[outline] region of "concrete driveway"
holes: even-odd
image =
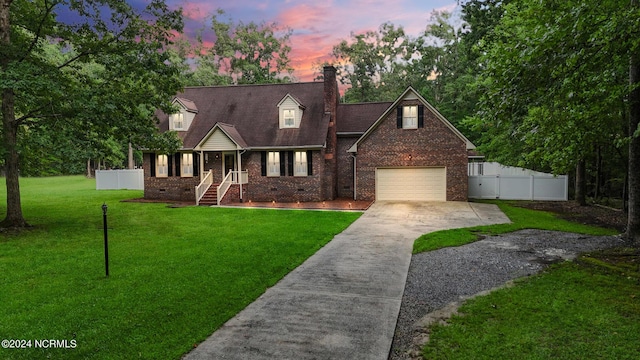
[[[509,222],[508,218],[494,205],[460,202],[375,202],[362,216],[325,246],[219,329],[184,358],[190,360],[199,359],[387,359],[392,342],[410,262],[413,241],[423,234],[437,230]]]

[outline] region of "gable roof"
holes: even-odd
[[[226,134],[240,145],[234,131],[245,144],[244,148],[260,149],[277,148],[311,148],[324,146],[330,117],[324,115],[324,84],[320,82],[303,83],[198,87],[188,87],[175,97],[192,103],[198,111],[183,139],[183,148],[192,150],[211,132],[217,123],[224,123],[220,127]],[[299,128],[279,129],[279,117],[277,104],[288,95],[292,97],[306,108]],[[156,113],[159,120],[159,130],[168,131],[168,115],[160,111]]]
[[[198,149],[204,146],[214,133],[219,130],[232,142],[233,142],[238,149],[243,149],[248,147],[247,144],[234,126],[228,124],[217,122],[213,127],[202,139],[193,149]]]
[[[301,101],[294,96],[290,94],[287,94],[286,96],[282,98],[282,99],[277,105],[277,107],[280,107],[287,99],[291,99],[300,109],[305,109],[305,107],[301,102]]]
[[[181,98],[176,96],[175,101],[179,103],[188,111],[196,113],[198,112],[198,110],[194,102],[190,100]]]
[[[366,131],[347,151],[350,152],[357,152],[357,148],[358,144],[365,140],[390,113],[390,112],[395,110],[399,103],[409,96],[416,98],[430,111],[435,115],[437,119],[441,121],[458,137],[465,142],[467,150],[475,149],[475,145],[469,140],[456,128],[416,91],[410,86],[399,96],[397,100],[390,105]]]

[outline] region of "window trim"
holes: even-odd
[[[180,112],[172,114],[171,117],[171,125],[173,130],[184,130],[184,115],[180,110]],[[179,123],[181,127],[176,126],[177,123]],[[180,119],[178,120],[180,121],[176,121],[176,118]]]
[[[283,128],[296,128],[296,118],[297,114],[295,109],[291,108],[284,108],[282,111],[282,122]],[[289,125],[287,122],[289,119],[291,122]],[[287,116],[287,113],[290,113],[290,116]]]
[[[307,151],[295,151],[294,154],[294,162],[293,160],[294,166],[293,175],[297,177],[304,177],[308,176],[308,155]]]
[[[156,177],[160,177],[164,178],[169,176],[168,171],[169,171],[168,156],[169,155],[160,154],[156,155]]]
[[[407,105],[402,107],[402,129],[418,129],[418,105]],[[410,112],[414,112],[410,110],[414,110],[415,112],[412,116],[412,114],[407,115],[407,109]],[[412,120],[410,124],[409,120]]]
[[[281,164],[282,158],[281,160],[280,152],[276,151],[267,151],[267,157],[266,161],[267,169],[266,176],[271,177],[277,177],[281,176]]]
[[[194,157],[193,158],[193,153],[182,153],[180,159],[180,163],[181,171],[180,176],[183,177],[193,177],[194,175],[193,161]],[[186,161],[186,160],[190,160],[191,161]]]

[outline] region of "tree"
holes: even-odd
[[[630,239],[638,238],[638,195],[632,193],[640,172],[636,159],[640,156],[634,146],[637,141],[638,125],[632,121],[639,109],[633,109],[638,86],[633,74],[634,65],[633,54],[640,45],[639,28],[640,15],[637,6],[629,6],[628,0],[612,0],[596,3],[580,0],[560,2],[524,0],[505,5],[504,15],[491,39],[486,38],[483,61],[486,67],[478,83],[483,92],[476,124],[484,134],[480,149],[490,155],[506,162],[538,168],[547,167],[557,173],[567,171],[577,166],[579,175],[583,172],[582,165],[604,147],[613,154],[630,143],[628,164],[629,192],[629,225],[627,235]],[[623,118],[629,124],[628,131],[622,122]]]
[[[291,30],[287,28],[280,29],[276,23],[263,23],[257,24],[253,22],[246,24],[242,22],[235,24],[230,20],[226,22],[220,20],[215,15],[212,20],[212,28],[216,37],[215,45],[209,50],[208,56],[200,57],[213,73],[217,68],[238,84],[254,84],[284,82],[291,81],[291,74],[293,70],[290,66],[288,55],[291,49],[288,44]],[[212,67],[214,58],[218,64],[218,68]],[[218,15],[223,15],[224,11],[218,10]]]
[[[202,86],[229,85],[233,83],[233,79],[230,75],[222,73],[218,62],[215,55],[204,46],[202,35],[201,29],[192,42],[183,38],[176,41],[168,48],[168,52],[171,62],[179,66],[181,79],[184,86]]]
[[[396,96],[410,84],[406,70],[407,61],[414,54],[412,40],[406,35],[402,26],[397,27],[390,23],[383,23],[376,32],[370,30],[362,34],[351,33],[351,42],[344,40],[333,47],[333,56],[338,62],[336,66],[340,83],[351,86],[345,93],[346,102],[382,101]]]
[[[31,129],[62,126],[77,134],[91,125],[101,136],[132,137],[137,133],[142,138],[154,132],[153,112],[155,108],[170,109],[170,97],[179,90],[177,67],[169,62],[163,49],[170,43],[171,31],[182,31],[181,10],[171,11],[162,0],[153,0],[143,9],[139,10],[124,2],[113,0],[61,0],[47,1],[1,0],[0,5],[0,82],[7,192],[7,214],[1,226],[21,227],[28,226],[22,214],[19,183],[20,160],[19,153],[19,132],[25,128]],[[47,56],[46,48],[56,45],[62,55],[58,57]],[[98,64],[97,73],[87,73],[83,68],[86,63]]]
[[[638,247],[640,247],[640,47],[637,43],[630,47],[629,56],[629,86],[630,90],[629,99],[630,104],[629,121],[629,132],[630,136],[629,153],[629,202],[627,231],[626,236],[628,240]],[[632,30],[628,34],[638,38],[638,33],[633,34],[638,28],[638,18],[640,18],[640,3],[636,0],[631,0],[630,7],[630,15],[634,16],[630,18],[635,20],[635,27],[627,27]]]

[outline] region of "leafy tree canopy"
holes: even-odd
[[[178,68],[163,50],[171,43],[172,31],[182,31],[181,10],[169,10],[163,0],[152,0],[141,10],[125,2],[113,0],[35,0],[5,0],[0,3],[0,79],[2,127],[7,187],[7,216],[2,224],[6,226],[22,226],[26,224],[21,212],[18,176],[20,164],[19,148],[30,138],[18,134],[29,134],[40,128],[56,131],[63,129],[76,136],[88,139],[93,132],[103,139],[131,139],[137,136],[148,137],[156,131],[152,115],[156,108],[170,109],[170,97],[179,90]]]

